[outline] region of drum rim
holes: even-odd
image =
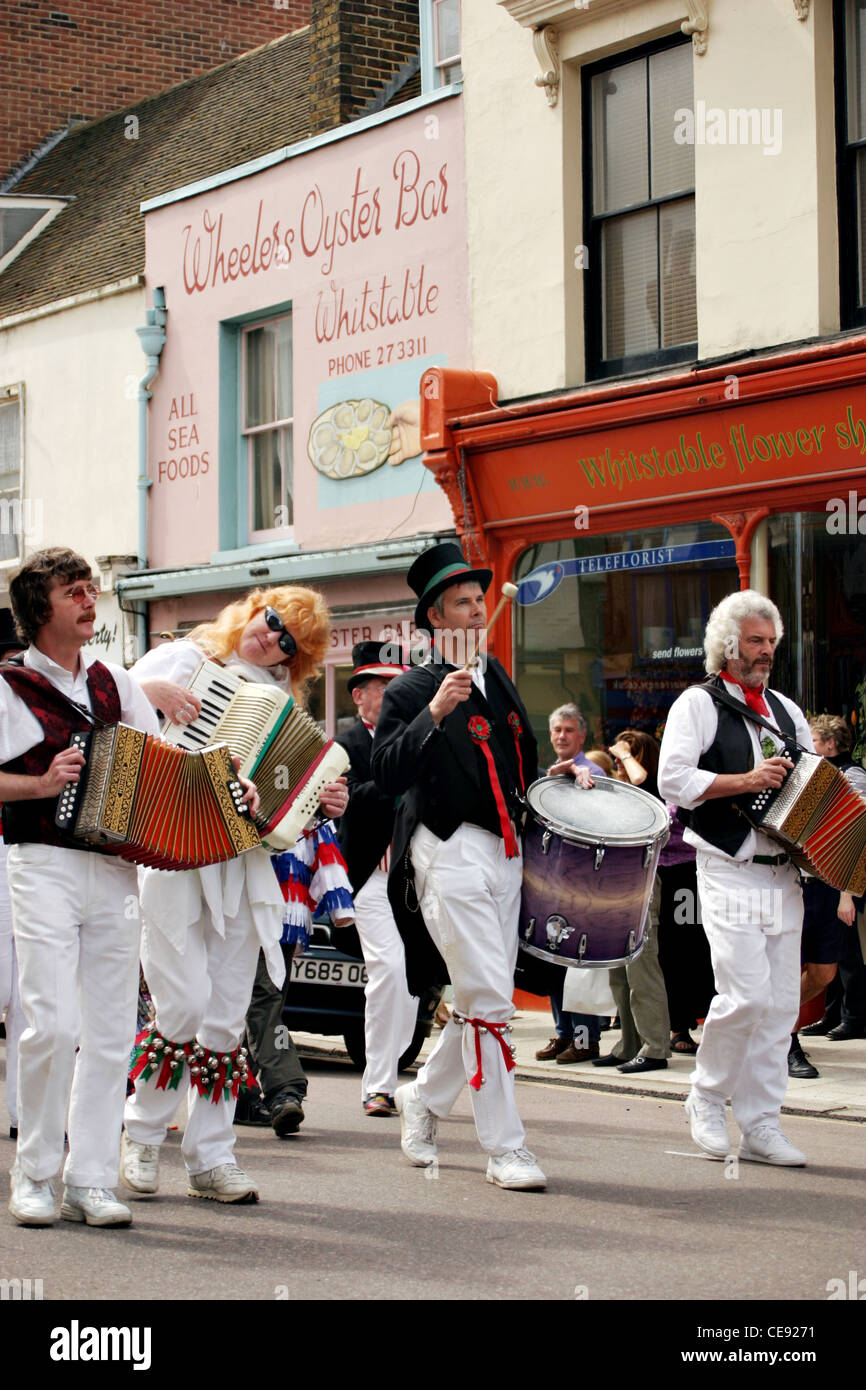
[[[652,803],[653,810],[660,810],[662,822],[653,834],[619,833],[596,834],[591,839],[589,834],[552,818],[534,807],[530,799],[532,791],[539,786],[549,785],[552,779],[545,776],[537,779],[527,789],[525,796],[528,812],[540,827],[555,833],[565,841],[589,848],[595,846],[628,847],[653,847],[663,835],[665,844],[670,833],[670,819],[663,800],[631,784],[620,783],[615,779],[598,779],[597,787],[609,782]]]
[[[519,949],[536,958],[544,961],[551,965],[559,966],[565,969],[609,969],[631,964],[638,958],[647,943],[647,934],[645,930],[643,935],[635,950],[631,955],[605,960],[579,961],[562,959],[550,952],[545,951],[522,940],[518,941]]]

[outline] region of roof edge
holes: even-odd
[[[143,214],[206,193],[322,147],[344,140],[433,104],[462,95],[462,80],[431,92],[422,94],[395,107],[369,115],[287,146],[248,162],[142,202],[139,209]]]
[[[26,310],[0,318],[0,331],[61,312],[139,289],[144,289],[146,279],[142,273],[109,284]]]

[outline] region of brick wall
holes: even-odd
[[[93,119],[170,87],[309,23],[312,0],[145,0],[116,0],[111,6],[100,0],[4,0],[0,5],[0,52],[4,53],[0,103],[0,178],[14,168],[55,131],[72,119]],[[354,8],[364,12],[368,6],[359,0]],[[410,2],[398,8],[414,8]],[[372,9],[388,8],[374,3]]]
[[[314,0],[311,22],[311,68],[310,81],[311,125],[314,133],[329,129],[356,117],[381,90],[390,77],[417,54],[419,46],[418,0]]]

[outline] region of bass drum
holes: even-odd
[[[532,816],[525,837],[523,886],[519,930],[520,955],[554,968],[571,967],[607,968],[634,960],[642,949],[648,912],[660,852],[669,837],[669,817],[664,803],[641,789],[611,778],[598,779],[590,789],[583,789],[570,777],[542,778],[531,785],[526,796]],[[531,966],[526,964],[526,978],[545,978]]]

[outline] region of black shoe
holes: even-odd
[[[799,1030],[802,1035],[810,1037],[817,1036],[826,1036],[832,1028],[838,1025],[831,1022],[830,1018],[826,1014],[820,1019],[814,1023],[804,1027]]]
[[[9,1136],[10,1140],[17,1140],[18,1136],[18,1130],[17,1126],[10,1126],[9,1131]]]
[[[862,1038],[864,1035],[864,1029],[862,1024],[858,1026],[853,1026],[849,1024],[841,1023],[826,1033],[826,1037],[830,1040],[836,1041]]]
[[[240,1091],[237,1102],[234,1119],[235,1124],[243,1126],[267,1127],[271,1122],[271,1114],[263,1099],[260,1090],[250,1091]]]
[[[620,1065],[617,1069],[624,1074],[631,1074],[660,1069],[667,1069],[668,1064],[666,1059],[660,1059],[639,1055],[629,1062]]]
[[[600,1067],[610,1067],[622,1065],[623,1059],[612,1053],[592,1059],[592,1065]]]
[[[270,1122],[277,1136],[281,1138],[297,1132],[305,1117],[299,1098],[290,1092],[281,1092],[270,1104],[271,1117]]]
[[[810,1063],[799,1042],[796,1033],[792,1038],[787,1060],[788,1072],[789,1077],[804,1079],[817,1079],[820,1074],[815,1066]]]

